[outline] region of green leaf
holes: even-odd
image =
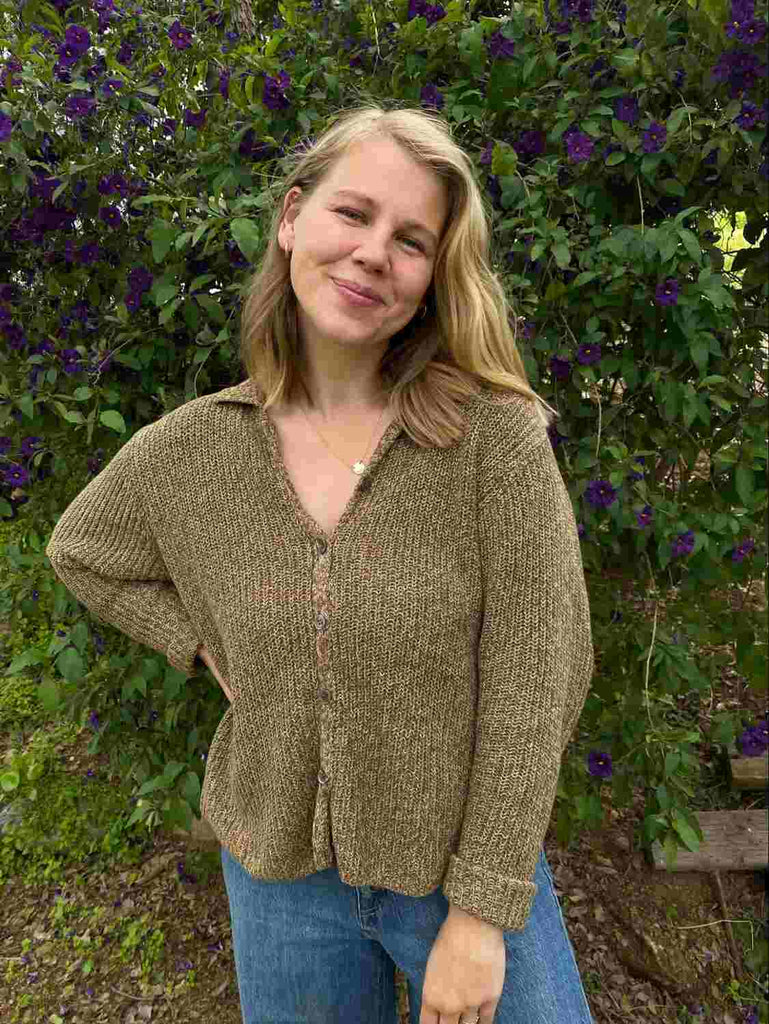
[[[678,237],[672,233],[665,234],[659,244],[659,248],[662,261],[664,263],[671,259],[676,253],[678,249]]]
[[[626,153],[622,152],[611,152],[605,162],[607,166],[613,166],[623,162],[626,158]]]
[[[684,819],[674,812],[672,821],[673,827],[682,840],[687,849],[693,852],[697,852],[700,847],[700,841],[690,824]]]
[[[56,659],[55,664],[57,669],[66,680],[71,683],[81,683],[86,673],[85,664],[82,657],[76,649],[70,646],[63,650]]]
[[[247,218],[234,218],[230,224],[230,232],[241,251],[249,262],[253,263],[258,255],[260,243],[260,235],[255,222]]]
[[[116,431],[118,433],[123,435],[126,431],[126,425],[123,417],[119,411],[115,410],[106,410],[101,413],[99,418],[101,423],[105,426]]]
[[[680,212],[675,216],[674,223],[677,227],[681,225],[683,221],[689,217],[695,212],[702,208],[699,206],[691,206]]]
[[[584,271],[577,275],[577,276],[572,283],[572,287],[576,288],[600,276],[598,272],[590,271]]]
[[[667,194],[682,197],[686,194],[686,190],[683,184],[674,178],[667,178],[659,182],[659,187]]]
[[[535,52],[525,63],[523,69],[523,81],[526,83],[541,59],[539,52]]]
[[[200,796],[201,790],[199,778],[195,772],[188,771],[185,776],[181,788],[181,794],[192,806],[196,806]]]
[[[226,315],[220,304],[213,296],[202,294],[196,294],[193,298],[208,312],[210,316],[216,323],[223,324],[226,322]]]
[[[611,63],[617,68],[621,70],[626,70],[632,68],[638,63],[639,57],[638,51],[632,47],[626,47],[614,54],[611,59]]]
[[[678,129],[687,116],[687,112],[686,107],[678,107],[669,116],[667,120],[666,125],[668,136],[673,135]]]
[[[735,487],[742,503],[748,508],[750,506],[754,488],[754,477],[753,470],[743,463],[738,463],[735,469]]]
[[[569,248],[566,243],[557,243],[552,246],[552,252],[560,269],[564,269],[569,266],[571,257]]]
[[[194,248],[197,244],[202,236],[206,231],[215,222],[208,220],[210,221],[205,221],[198,225],[194,232],[192,239],[192,247]]]
[[[663,158],[663,153],[648,153],[642,158],[641,165],[641,172],[648,177],[653,175]]]
[[[154,295],[155,303],[157,307],[162,306],[176,295],[178,289],[178,285],[174,283],[168,283],[160,286],[155,290]]]
[[[666,835],[663,845],[667,869],[670,873],[674,868],[677,860],[678,852],[678,845],[676,841],[675,836],[671,830]]]
[[[19,787],[20,780],[19,772],[14,769],[6,769],[0,776],[0,788],[5,792],[10,792]]]
[[[184,301],[183,297],[179,296],[162,308],[158,319],[160,324],[163,325],[172,319],[175,312],[179,305]]]
[[[45,678],[39,684],[37,690],[37,695],[40,702],[47,711],[52,713],[58,710],[60,706],[60,700],[59,689],[55,681],[50,678]]]
[[[699,264],[701,259],[701,249],[700,244],[696,236],[689,229],[679,228],[678,234],[692,260]]]
[[[163,261],[171,248],[175,239],[179,232],[175,226],[163,220],[158,218],[153,223],[150,228],[147,229],[146,234],[152,243],[153,258],[157,264]]]
[[[612,125],[612,133],[618,140],[624,144],[627,144],[633,137],[632,133],[623,122],[616,118],[613,118],[611,123]]]
[[[690,349],[690,355],[698,370],[701,375],[706,371],[709,355],[709,345],[700,337],[691,340]]]

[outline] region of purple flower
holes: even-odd
[[[733,20],[742,21],[754,17],[754,0],[732,0],[731,16]]]
[[[600,344],[583,344],[579,346],[576,358],[581,365],[592,365],[601,361],[601,348]]]
[[[651,524],[653,512],[650,506],[647,503],[641,511],[635,513],[639,527],[644,528]]]
[[[101,88],[105,95],[112,95],[120,89],[121,89],[124,83],[123,80],[115,78],[108,78]]]
[[[763,108],[757,106],[753,103],[749,101],[743,101],[740,113],[734,118],[734,122],[745,130],[751,130],[760,122],[766,120],[766,113]]]
[[[537,130],[528,130],[521,133],[513,146],[519,157],[534,156],[542,155],[545,151],[546,145],[546,140],[544,132]]]
[[[3,141],[10,137],[12,131],[13,123],[12,118],[0,110],[0,141]]]
[[[130,66],[134,55],[134,48],[127,42],[123,42],[116,56],[117,61],[124,66]]]
[[[726,35],[743,43],[754,44],[762,41],[766,32],[766,23],[755,19],[754,4],[745,0],[739,0],[732,3],[732,7],[730,20],[724,26]]]
[[[738,546],[733,549],[732,554],[732,560],[735,562],[742,562],[746,556],[755,550],[755,540],[751,537],[745,540]]]
[[[642,147],[645,153],[649,153],[658,152],[665,144],[667,137],[667,131],[666,126],[654,120],[643,133]]]
[[[262,98],[262,102],[267,109],[274,111],[287,110],[290,106],[290,102],[284,93],[292,81],[286,71],[282,71],[276,76],[264,75],[264,86]],[[423,88],[423,102],[436,100],[440,94],[431,83]]]
[[[591,751],[588,755],[587,761],[588,765],[588,771],[590,775],[601,778],[611,778],[613,770],[611,755],[605,752]]]
[[[511,59],[514,55],[515,45],[514,41],[505,37],[501,31],[495,31],[487,42],[487,46],[489,54],[492,59]]]
[[[190,127],[199,128],[203,127],[207,113],[206,109],[196,112],[193,111],[188,108],[184,108],[184,124]]]
[[[106,224],[111,227],[115,228],[119,227],[122,222],[122,218],[119,209],[113,205],[100,208],[99,213],[99,218]]]
[[[74,46],[77,50],[79,55],[85,54],[91,45],[91,40],[90,35],[86,28],[79,25],[69,24],[65,32],[65,42]]]
[[[96,106],[96,99],[86,93],[71,94],[67,99],[65,105],[65,112],[67,117],[73,119],[88,115],[93,112]]]
[[[579,131],[570,134],[566,140],[567,149],[570,162],[583,162],[589,159],[592,153],[595,144],[594,140],[587,135]]]
[[[630,95],[617,97],[614,102],[615,115],[617,119],[625,123],[634,124],[637,120],[639,116],[639,107],[638,100],[634,97]]]
[[[668,306],[677,304],[679,285],[677,279],[673,278],[669,278],[658,284],[655,293],[655,300],[658,305],[664,306]]]
[[[184,49],[189,48],[192,44],[192,38],[193,34],[192,30],[182,26],[177,18],[168,31],[168,35],[176,49]]]
[[[592,18],[593,14],[594,0],[561,0],[561,12],[564,18],[578,17],[579,21],[583,23],[588,23]]]
[[[737,48],[730,51],[722,53],[711,72],[712,76],[716,81],[730,83],[730,98],[734,98],[753,87],[759,77],[767,77],[767,65],[760,62],[755,54],[743,49]]]
[[[132,290],[140,295],[151,288],[152,283],[154,279],[152,274],[142,265],[131,270],[128,277]]]
[[[592,505],[597,508],[609,508],[617,499],[617,492],[609,481],[601,479],[590,481],[587,487],[585,493],[586,500]]]
[[[739,738],[739,743],[742,755],[746,757],[755,757],[760,756],[767,750],[767,738],[764,729],[763,733],[760,727],[762,723],[758,725],[745,729]]]
[[[755,45],[764,41],[767,29],[766,22],[753,19],[743,23],[741,29],[740,40],[749,45]]]
[[[695,541],[693,530],[689,530],[684,533],[677,536],[672,545],[671,557],[673,558],[685,556],[691,554]]]
[[[556,379],[564,381],[569,379],[571,372],[571,362],[554,355],[550,360],[548,365],[551,373]]]

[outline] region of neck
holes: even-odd
[[[388,396],[380,390],[376,393],[365,395],[347,393],[333,398],[316,393],[305,385],[303,389],[300,384],[296,395],[297,404],[308,413],[313,413],[322,420],[329,422],[346,418],[367,418],[382,414],[389,404]]]

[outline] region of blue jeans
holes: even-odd
[[[222,865],[229,900],[235,962],[244,1024],[397,1024],[395,965],[405,974],[408,984],[411,1024],[419,1024],[424,973],[432,945],[448,912],[448,903],[440,887],[427,896],[415,897],[366,886],[354,887],[342,882],[336,866],[290,882],[255,880],[223,846]],[[592,1019],[543,848],[534,878],[538,888],[526,927],[522,932],[505,931],[506,967],[504,986],[493,1024],[594,1024]]]

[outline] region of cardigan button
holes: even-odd
[[[325,785],[328,781],[328,777],[322,769],[318,774],[318,781],[321,785]]]
[[[325,688],[321,688],[318,692],[319,699],[326,702],[330,700],[330,694],[329,690]]]
[[[318,632],[324,632],[328,629],[329,621],[329,616],[324,612],[319,612],[316,616],[316,627]]]
[[[316,550],[319,555],[324,555],[326,552],[328,547],[327,542],[323,539],[318,539],[316,542]]]

